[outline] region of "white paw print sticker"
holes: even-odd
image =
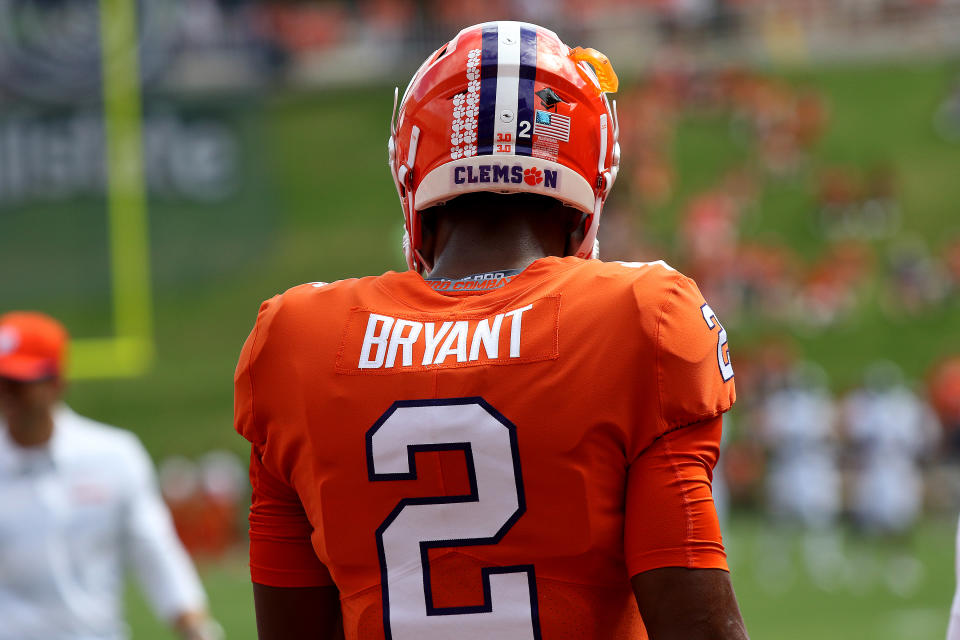
[[[19,334],[15,329],[8,327],[0,328],[0,356],[9,354],[15,350],[19,345],[20,339]]]
[[[452,97],[451,147],[450,157],[454,160],[464,157],[471,157],[477,155],[477,119],[479,115],[479,94],[481,87],[481,73],[479,69],[481,62],[481,49],[473,49],[468,52],[468,58],[466,68],[466,91]]]

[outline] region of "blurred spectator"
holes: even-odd
[[[736,201],[722,188],[717,188],[701,194],[693,199],[687,207],[683,217],[683,239],[691,262],[711,262],[722,261],[734,253],[738,243],[740,211]]]
[[[826,110],[820,97],[810,90],[798,94],[795,90],[780,82],[760,77],[744,75],[740,77],[733,94],[736,118],[756,145],[763,168],[774,177],[793,175],[805,158],[808,148],[818,141],[825,127],[826,119]]]
[[[960,295],[960,235],[951,241],[944,250],[943,259],[946,275],[951,293],[956,296]]]
[[[730,438],[723,456],[725,460],[723,470],[730,497],[731,503],[752,508],[762,506],[767,453],[761,429],[763,423],[766,399],[774,392],[784,387],[796,357],[792,348],[780,341],[762,344],[759,348],[738,350],[736,379],[739,398],[735,421],[729,420],[724,424],[725,436]]]
[[[958,79],[948,95],[941,104],[937,110],[934,117],[934,125],[939,134],[945,139],[953,142],[960,141],[960,79]]]
[[[0,317],[0,414],[0,502],[5,506],[0,521],[0,639],[75,640],[79,638],[123,638],[127,635],[122,617],[124,570],[132,566],[157,615],[189,640],[210,640],[223,637],[220,628],[206,613],[206,599],[200,581],[172,527],[169,514],[158,494],[149,457],[133,434],[83,418],[61,403],[67,334],[58,322],[39,313],[15,312]]]
[[[749,172],[739,169],[729,170],[718,186],[696,195],[690,202],[683,215],[681,238],[687,261],[685,268],[697,282],[703,292],[713,300],[717,309],[726,314],[734,314],[743,301],[745,287],[743,280],[749,267],[741,263],[740,224],[745,209],[753,203],[755,187]]]
[[[240,531],[238,527],[238,515],[246,501],[246,479],[243,467],[232,453],[215,451],[205,455],[198,464],[180,456],[168,458],[160,466],[160,482],[164,497],[171,511],[178,534],[188,550],[194,555],[217,556],[229,550],[241,541]]]
[[[730,503],[751,507],[755,507],[759,503],[764,471],[764,454],[761,444],[751,439],[739,439],[731,442],[726,448],[721,456],[723,477]]]
[[[862,290],[870,277],[873,263],[872,253],[869,247],[857,242],[848,242],[834,247],[821,259],[811,267],[801,288],[797,301],[799,305],[796,316],[809,325],[815,327],[825,327],[836,323],[847,317],[857,306],[860,301]]]
[[[934,368],[929,380],[929,394],[933,408],[940,422],[948,455],[955,459],[960,458],[960,355],[954,355],[941,362]]]
[[[832,396],[826,386],[826,375],[820,367],[805,361],[794,367],[784,388],[771,394],[765,402],[762,412],[761,434],[769,453],[767,468],[768,509],[777,521],[796,522],[809,529],[822,530],[833,528],[840,514],[842,503],[836,418]]]
[[[841,235],[848,235],[847,229],[851,227],[856,217],[859,203],[861,199],[862,187],[856,173],[848,167],[830,167],[822,172],[819,178],[818,191],[818,199],[820,220],[825,230],[832,235],[840,230]]]
[[[203,552],[205,537],[202,524],[204,505],[198,465],[185,457],[174,456],[164,460],[158,467],[159,481],[162,495],[170,510],[178,536],[188,551],[194,555]]]
[[[738,399],[738,406],[753,409],[755,405],[762,405],[770,395],[782,389],[788,385],[799,357],[797,347],[784,339],[766,340],[752,350],[737,352],[737,371],[738,393],[742,394],[742,399]]]
[[[238,515],[247,504],[247,471],[234,454],[224,451],[213,451],[204,455],[200,462],[203,493],[206,506],[206,548],[209,554],[219,555],[228,550],[245,538],[240,535],[242,530],[238,528]]]
[[[934,261],[927,245],[921,238],[915,236],[901,237],[891,248],[888,255],[888,265],[891,289],[886,302],[887,310],[895,312],[903,311],[913,314],[920,312],[944,299],[947,292],[947,282],[941,266]]]
[[[737,279],[740,290],[739,295],[740,313],[748,316],[758,314],[773,318],[780,318],[789,312],[791,301],[795,295],[797,272],[796,259],[789,247],[775,240],[741,245],[737,261]]]
[[[825,99],[818,93],[812,90],[802,90],[795,99],[794,113],[793,134],[799,146],[804,149],[809,149],[819,142],[826,130],[829,118],[829,111]]]
[[[834,167],[824,171],[820,177],[818,197],[820,220],[826,234],[834,238],[877,239],[891,236],[899,229],[901,218],[896,172],[891,165],[881,164],[869,169],[865,175],[851,167]]]
[[[920,460],[930,452],[937,438],[935,422],[929,407],[905,385],[899,368],[891,362],[881,361],[870,366],[866,373],[864,387],[850,393],[844,402],[843,419],[852,454],[852,482],[851,509],[856,523],[866,531],[879,534],[903,534],[913,526],[920,513],[923,500],[923,488]]]

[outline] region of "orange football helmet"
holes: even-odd
[[[585,258],[596,255],[596,235],[602,207],[618,173],[620,155],[615,102],[612,109],[605,94],[617,90],[618,80],[607,57],[592,49],[569,49],[554,32],[529,23],[498,21],[468,27],[427,58],[411,80],[392,118],[389,146],[390,165],[405,216],[405,255],[409,268],[422,271],[420,211],[466,193],[485,191],[504,193],[532,193],[550,196],[584,213],[584,240],[575,255]]]

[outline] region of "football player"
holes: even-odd
[[[405,217],[407,272],[296,287],[265,302],[241,354],[235,378],[235,428],[252,443],[251,569],[260,638],[443,639],[741,639],[747,637],[732,589],[711,494],[722,417],[736,399],[726,333],[693,282],[662,263],[605,263],[595,259],[598,220],[619,168],[618,119],[605,94],[616,90],[617,77],[602,53],[567,46],[550,30],[526,23],[492,22],[465,29],[426,60],[410,82],[391,127],[390,162]]]

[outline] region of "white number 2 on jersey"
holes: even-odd
[[[387,640],[540,640],[534,567],[530,565],[483,568],[484,605],[440,608],[433,605],[428,550],[435,548],[497,544],[526,510],[515,426],[481,398],[450,399],[396,402],[369,430],[366,437],[368,471],[371,482],[416,479],[416,452],[463,450],[472,487],[469,495],[402,499],[376,531],[381,571],[384,628]]]
[[[730,360],[727,335],[726,331],[720,323],[711,307],[706,303],[700,307],[704,319],[709,329],[719,328],[717,347],[717,358],[718,364],[722,378],[725,382],[729,381],[734,375],[732,364]]]

